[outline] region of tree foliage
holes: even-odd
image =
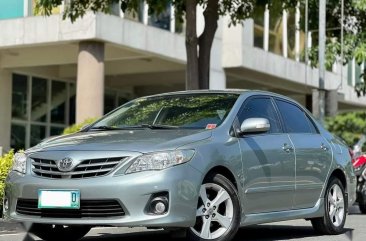
[[[327,118],[325,123],[327,129],[336,135],[342,138],[349,146],[353,146],[360,138],[362,134],[366,134],[366,112],[351,112],[349,113],[343,113],[338,115],[334,117]]]
[[[341,59],[341,31],[342,15],[341,0],[328,0],[326,7],[326,29],[326,68],[330,69],[335,61],[339,61],[345,65],[354,58],[357,64],[361,64],[366,61],[366,0],[344,0],[344,16],[343,20],[344,28],[344,32],[343,59]],[[319,0],[309,0],[309,30],[313,32],[313,48],[309,50],[309,56],[312,67],[318,67],[318,23],[319,19],[318,12],[319,7],[318,6]],[[366,76],[364,72],[361,76],[355,76],[363,79],[365,81],[356,85],[355,89],[358,95],[366,95],[366,86],[365,88]],[[305,26],[304,18],[302,18],[301,27],[304,30]],[[305,0],[299,1],[304,8]],[[293,4],[298,1],[293,0]]]
[[[187,89],[205,89],[209,88],[209,77],[211,50],[214,38],[218,25],[219,17],[224,15],[230,18],[230,24],[235,25],[250,17],[254,7],[256,0],[158,0],[145,0],[149,7],[149,15],[158,15],[164,11],[168,5],[172,4],[175,8],[175,18],[182,23],[185,19],[186,25],[186,50],[187,56],[186,79],[186,85]],[[74,21],[78,18],[84,16],[88,11],[110,13],[112,6],[118,4],[123,12],[127,11],[137,13],[141,5],[142,0],[71,0],[66,6],[63,17],[68,18]],[[36,9],[46,15],[50,15],[53,8],[60,5],[63,0],[37,0]],[[196,22],[196,5],[201,5],[204,9],[204,14],[205,24],[203,33],[197,37]]]
[[[77,132],[81,130],[84,127],[90,124],[91,124],[97,120],[94,118],[90,118],[88,119],[87,119],[81,123],[77,124],[74,124],[70,126],[65,128],[62,134],[64,135],[68,134],[72,134]]]
[[[305,9],[305,4],[306,0],[285,0],[281,1],[269,0],[161,0],[145,0],[149,5],[149,13],[153,15],[158,14],[165,10],[168,4],[174,5],[176,10],[175,16],[178,21],[186,21],[187,75],[187,89],[208,88],[209,75],[210,55],[213,40],[217,27],[217,22],[220,16],[227,15],[231,20],[230,24],[235,25],[252,16],[254,7],[260,8],[267,4],[272,14],[281,14],[283,9],[294,9],[299,3],[301,9]],[[329,70],[335,61],[340,61],[344,64],[348,63],[351,59],[355,58],[356,62],[360,64],[366,61],[366,0],[344,0],[344,58],[340,60],[341,52],[341,25],[342,17],[341,0],[327,0],[326,13],[327,42],[326,53],[326,66]],[[82,16],[88,11],[110,13],[112,4],[118,4],[123,11],[138,12],[140,7],[141,0],[72,0],[66,7],[64,14],[64,18],[69,18],[73,21]],[[318,67],[318,50],[317,46],[318,38],[318,24],[319,18],[318,13],[319,5],[319,0],[308,0],[309,12],[309,30],[312,31],[313,44],[313,48],[309,50],[309,56],[312,67]],[[62,0],[37,0],[37,8],[43,13],[47,15],[51,14],[53,8],[61,4]],[[203,33],[197,37],[196,24],[196,5],[201,5],[204,9],[205,27]],[[358,83],[355,89],[358,94],[366,95],[366,74],[363,73],[364,82]],[[300,25],[303,30],[305,29],[305,20],[302,16]]]
[[[12,150],[11,149],[8,153],[2,156],[0,156],[0,203],[1,201],[0,206],[2,206],[5,189],[5,180],[12,166],[13,161],[14,151]]]

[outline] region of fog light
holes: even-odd
[[[168,198],[165,196],[158,196],[154,198],[150,201],[150,213],[157,215],[161,215],[165,214],[168,210],[168,204],[169,206]]]
[[[9,203],[8,198],[4,198],[3,206],[4,210],[2,211],[8,211],[9,207]]]
[[[159,201],[155,204],[154,210],[155,208],[154,213],[159,214],[164,214],[162,213],[166,212],[166,206],[163,202]]]

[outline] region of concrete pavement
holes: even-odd
[[[233,241],[277,241],[287,240],[310,241],[362,241],[366,240],[366,215],[361,215],[357,207],[352,207],[347,219],[346,226],[347,231],[346,234],[335,236],[320,236],[315,233],[310,222],[303,220],[296,220],[259,225],[247,227],[240,229]],[[154,241],[181,240],[176,238],[171,238],[168,232],[160,230],[148,230],[145,228],[95,228],[90,231],[86,237],[81,240],[86,241],[122,241],[134,241],[147,240]],[[6,224],[2,223],[0,226],[0,241],[24,241],[26,236],[20,225],[14,224]],[[36,238],[35,238],[35,240],[41,240]]]

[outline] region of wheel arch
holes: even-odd
[[[220,174],[227,178],[234,186],[238,192],[238,184],[236,179],[234,175],[227,167],[223,166],[219,165],[221,166],[216,166],[210,169],[205,176],[205,178],[213,174]]]
[[[330,181],[332,177],[334,177],[338,178],[341,182],[344,188],[346,193],[347,193],[347,182],[345,173],[340,169],[335,169],[331,174],[329,179]]]

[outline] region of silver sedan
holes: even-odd
[[[13,168],[6,181],[3,215],[7,221],[32,222],[31,232],[46,240],[79,240],[93,227],[100,226],[146,227],[184,230],[188,240],[230,240],[241,226],[303,218],[311,220],[316,231],[325,234],[338,234],[343,232],[348,208],[355,200],[355,178],[347,145],[324,129],[301,105],[286,97],[272,93],[258,91],[230,90],[224,91],[193,91],[169,93],[136,99],[124,105],[77,133],[49,139],[24,152],[15,155]]]

